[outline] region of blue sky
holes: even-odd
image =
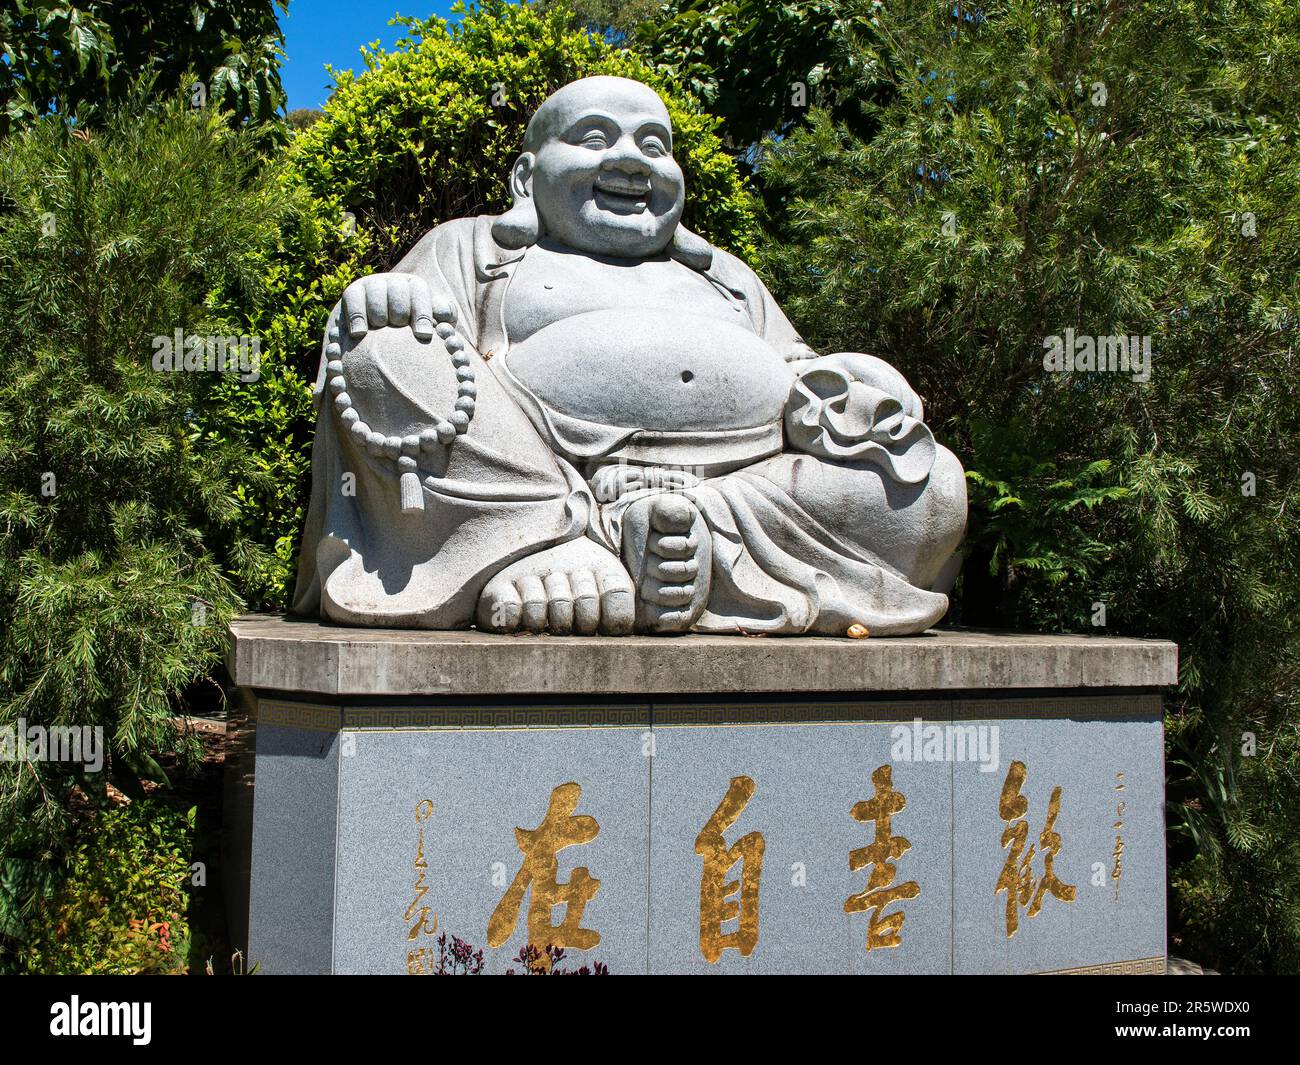
[[[324,68],[327,63],[339,69],[361,70],[360,47],[378,40],[388,49],[405,32],[403,28],[386,24],[396,13],[424,18],[432,15],[447,16],[454,0],[290,0],[287,16],[281,16],[286,56],[280,72],[287,95],[287,109],[320,107],[328,97],[330,78]]]

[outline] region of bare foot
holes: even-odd
[[[628,508],[623,521],[623,558],[637,587],[636,620],[638,630],[654,632],[686,632],[698,619],[707,604],[711,569],[711,539],[706,525],[696,506],[682,494],[665,493],[639,500]]]
[[[490,580],[479,597],[476,620],[479,630],[498,632],[522,631],[588,635],[600,632],[610,635],[628,634],[633,629],[635,596],[631,579],[616,556],[585,536],[539,552],[509,565]]]

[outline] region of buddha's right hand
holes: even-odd
[[[431,339],[438,322],[454,323],[456,319],[455,303],[447,293],[433,288],[422,278],[414,274],[392,272],[371,274],[351,284],[342,296],[342,315],[353,341],[361,338],[371,329],[410,326],[415,336],[423,342]]]
[[[590,477],[590,483],[597,502],[602,503],[614,502],[623,496],[644,489],[652,489],[662,492],[680,492],[698,485],[700,479],[688,471],[677,468],[643,466],[620,463],[601,467]]]

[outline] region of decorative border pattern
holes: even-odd
[[[1116,962],[1104,963],[1090,966],[1043,972],[1036,975],[1167,975],[1167,959],[1163,956]]]
[[[1053,720],[1073,717],[1119,719],[1161,719],[1162,696],[1142,694],[1057,697],[1020,697],[940,700],[885,700],[869,702],[815,702],[776,704],[741,703],[719,704],[654,704],[654,727],[675,727],[797,723],[886,723],[909,722],[916,718],[935,723],[1013,719]]]
[[[276,698],[256,700],[251,716],[260,724],[308,730],[337,732],[343,729],[520,729],[614,727],[650,727],[651,715],[649,705],[573,706],[542,706],[538,705],[421,707],[417,706],[346,706],[305,703]]]
[[[909,722],[916,718],[931,721],[950,721],[955,701],[933,700],[891,700],[876,703],[862,702],[847,702],[687,704],[653,704],[654,727],[727,726],[757,724],[845,723],[856,724]]]
[[[342,725],[343,716],[342,707],[275,699],[255,700],[250,709],[250,717],[260,724],[308,730],[337,732]]]
[[[650,727],[651,718],[649,705],[579,706],[536,706],[514,705],[506,706],[402,707],[343,707],[343,728],[405,729],[470,728],[489,729],[527,729],[609,727]]]
[[[935,723],[988,720],[1053,720],[1071,717],[1119,719],[1160,719],[1162,704],[1160,695],[1137,695],[945,700],[891,700],[852,702],[728,703],[671,703],[604,705],[407,706],[403,705],[356,706],[319,704],[280,698],[257,699],[252,716],[261,723],[299,729],[333,731],[344,729],[525,729],[615,727],[715,727],[794,724],[857,724],[909,722],[916,718]]]
[[[1139,694],[1057,697],[1052,696],[964,699],[953,701],[954,720],[977,719],[1057,719],[1065,717],[1148,718],[1161,718],[1163,702],[1161,694]]]

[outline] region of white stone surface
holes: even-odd
[[[628,79],[595,76],[563,87],[538,108],[508,178],[514,204],[503,216],[452,220],[428,233],[393,270],[350,285],[327,324],[318,379],[312,496],[294,605],[297,613],[360,626],[622,635],[628,632],[842,636],[859,624],[878,637],[918,633],[944,616],[966,518],[965,478],[959,462],[926,428],[921,400],[896,370],[872,355],[809,350],[752,269],[679,225],[687,193],[665,105],[650,88]]]

